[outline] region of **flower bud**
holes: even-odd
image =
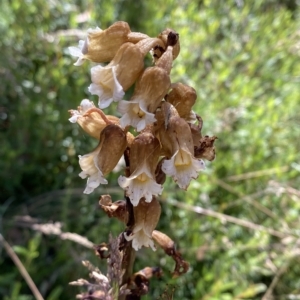
[[[112,171],[117,164],[123,154],[127,145],[126,135],[122,129],[116,125],[112,124],[106,126],[101,133],[100,142],[96,149],[91,153],[87,154],[83,156],[79,156],[79,163],[82,171],[79,175],[82,179],[88,177],[86,189],[85,189],[84,193],[89,194],[97,187],[101,184],[107,184],[107,180],[103,176],[107,174]]]
[[[187,119],[189,121],[191,114],[192,107],[195,103],[197,96],[195,89],[187,85],[185,85],[181,83],[175,83],[177,84],[172,84],[172,88],[171,92],[167,95],[167,101],[173,105],[176,109],[178,112],[181,118]]]
[[[150,246],[155,252],[156,248],[152,239],[152,233],[156,226],[159,220],[161,212],[161,207],[159,203],[154,196],[152,200],[149,204],[143,200],[141,200],[138,206],[134,208],[134,212],[135,224],[130,234],[124,233],[125,238],[129,241],[132,240],[132,246],[137,252],[143,246],[148,247]]]
[[[173,30],[169,28],[167,28],[158,35],[158,39],[159,37],[163,42],[165,46],[165,48],[166,50],[168,46],[172,46],[173,47],[172,51],[173,55],[173,60],[175,60],[179,54],[180,50],[179,34]],[[156,57],[159,58],[160,56]]]
[[[133,142],[130,149],[130,177],[120,176],[118,180],[119,185],[126,191],[126,194],[130,199],[133,206],[137,206],[141,198],[145,197],[145,202],[150,202],[153,195],[161,194],[163,189],[161,185],[156,183],[155,178],[155,173],[160,151],[160,145],[158,139],[154,137],[152,133],[147,132],[143,132],[136,137]]]
[[[169,254],[175,249],[175,244],[173,240],[170,237],[163,233],[157,230],[153,230],[152,234],[152,238],[157,242],[162,249]]]
[[[130,33],[130,28],[127,23],[122,21],[118,21],[113,24],[108,28],[103,30],[97,27],[96,29],[88,29],[88,36],[85,41],[79,41],[79,47],[69,47],[70,54],[78,58],[77,62],[73,65],[79,66],[87,59],[99,63],[107,62],[112,60],[121,45],[128,41],[128,36]]]

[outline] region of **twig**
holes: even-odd
[[[275,287],[277,284],[281,276],[287,271],[289,264],[289,262],[280,267],[280,268],[277,272],[272,281],[266,292],[262,298],[262,300],[268,300],[272,299],[272,296],[271,296]]]
[[[253,178],[255,178],[263,176],[271,175],[275,173],[287,172],[289,170],[289,166],[283,166],[281,167],[268,169],[251,172],[246,173],[238,175],[230,176],[226,178],[225,179],[225,180],[230,181],[236,181],[245,180]]]
[[[267,192],[267,190],[259,192],[256,193],[251,196],[245,195],[239,192],[230,185],[222,180],[217,179],[216,182],[216,183],[224,189],[234,194],[239,196],[243,201],[247,201],[250,205],[254,205],[253,206],[267,215],[272,218],[276,218],[276,217],[273,212],[264,206],[254,199],[253,198],[254,196],[258,197]]]
[[[21,274],[25,280],[27,284],[31,290],[36,300],[42,300],[44,299],[37,288],[26,269],[12,248],[6,241],[2,235],[0,233],[0,243],[1,241],[7,253],[13,261]]]
[[[191,211],[195,212],[196,213],[205,215],[220,219],[220,220],[229,222],[245,227],[255,230],[263,231],[269,233],[269,234],[280,238],[284,238],[288,236],[296,236],[292,233],[288,232],[283,232],[275,230],[274,229],[265,227],[246,220],[239,219],[228,215],[216,212],[212,210],[207,209],[197,206],[193,206],[171,199],[173,200],[168,200],[167,203],[175,206],[181,208]]]

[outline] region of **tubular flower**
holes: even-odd
[[[169,67],[172,62],[172,55],[170,56],[168,50],[161,58],[160,60],[167,61],[167,64],[161,64],[160,66],[150,67],[146,69],[138,81],[133,95],[130,101],[120,101],[118,105],[118,111],[123,115],[120,119],[120,125],[124,128],[129,125],[135,127],[137,131],[142,131],[147,125],[156,121],[154,114],[155,111],[168,91],[171,85],[169,74],[170,69]]]
[[[181,189],[187,189],[188,186],[192,178],[195,179],[198,177],[198,173],[202,170],[205,169],[205,165],[203,161],[195,158],[193,156],[188,150],[184,149],[179,149],[173,155],[170,160],[165,160],[162,165],[162,169],[165,174],[171,176]]]
[[[160,218],[161,208],[159,203],[154,196],[152,200],[149,204],[142,200],[139,205],[134,208],[135,224],[132,231],[129,235],[125,232],[124,234],[126,241],[132,241],[132,247],[137,251],[144,246],[145,247],[151,247],[154,252],[156,249],[154,243],[152,239],[152,233],[156,226]]]
[[[86,132],[91,136],[99,140],[101,131],[109,124],[113,123],[118,125],[119,121],[117,117],[109,115],[104,115],[101,110],[97,109],[92,101],[88,100],[89,99],[85,99],[81,101],[80,106],[78,106],[77,110],[69,110],[71,117],[69,120],[72,123],[78,123],[83,129]]]
[[[94,151],[88,154],[81,156],[79,154],[79,162],[82,172],[78,175],[83,179],[88,177],[86,189],[84,191],[85,194],[89,194],[93,192],[100,184],[107,184],[107,180],[103,177],[112,171],[117,164],[123,154],[125,149],[127,145],[126,135],[120,127],[116,125],[112,124],[106,126],[101,133],[100,138],[100,142]]]
[[[179,187],[186,190],[192,178],[197,178],[199,171],[205,168],[204,162],[195,158],[193,154],[194,152],[194,147],[191,129],[186,121],[178,116],[173,106],[168,103],[164,103],[162,107],[162,112],[167,115],[170,114],[171,116],[165,126],[161,126],[158,131],[164,154],[170,158],[164,160],[162,164],[162,170],[165,174],[170,175],[179,186]]]
[[[112,60],[121,45],[128,41],[128,36],[130,33],[130,29],[129,25],[125,22],[120,21],[115,23],[105,30],[101,30],[100,28],[92,29],[87,30],[88,35],[85,41],[81,40],[79,43],[78,47],[69,47],[70,54],[73,56],[78,57],[78,59],[74,65],[78,66],[83,64],[84,60],[90,60],[94,62],[100,63],[107,62]]]
[[[120,124],[122,128],[124,128],[129,125],[133,126],[139,132],[143,130],[148,124],[151,124],[156,121],[156,120],[153,113],[148,112],[146,108],[146,105],[143,100],[131,100],[129,101],[121,100],[118,105],[118,111],[123,115],[120,119]]]
[[[99,65],[92,68],[91,71],[91,78],[93,83],[90,85],[89,90],[91,94],[95,94],[99,96],[99,107],[104,108],[108,107],[112,101],[118,101],[122,99],[126,90],[131,87],[143,71],[144,65],[144,57],[152,48],[156,44],[161,42],[161,40],[154,38],[148,38],[142,40],[136,44],[128,43],[123,44],[119,49],[111,62],[105,67]]]
[[[137,206],[142,198],[144,197],[146,202],[151,202],[153,194],[156,196],[162,193],[163,187],[155,182],[155,171],[159,157],[160,147],[158,139],[154,137],[152,133],[147,132],[143,132],[135,138],[131,146],[130,153],[130,177],[120,176],[118,180],[119,185],[126,191],[126,194],[130,199],[133,206]]]

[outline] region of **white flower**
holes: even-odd
[[[148,112],[144,106],[143,100],[139,101],[141,100],[127,101],[123,100],[118,103],[118,111],[123,115],[120,119],[120,124],[122,128],[124,128],[128,125],[130,125],[134,127],[139,132],[144,129],[147,125],[155,122],[156,120],[153,113]]]
[[[78,175],[83,179],[88,177],[86,187],[84,191],[85,194],[89,194],[93,192],[95,188],[96,188],[101,184],[107,184],[107,180],[103,177],[103,174],[99,167],[97,163],[97,157],[99,150],[97,147],[96,150],[91,153],[84,155],[83,156],[79,155],[79,163],[82,170],[82,172]]]
[[[153,251],[156,251],[155,244],[154,246],[154,242],[152,239],[152,233],[150,234],[146,231],[144,227],[144,223],[141,223],[134,227],[134,228],[133,232],[128,236],[125,231],[124,236],[127,241],[131,241],[132,239],[132,247],[137,251],[143,247],[143,246],[147,247],[151,247]]]
[[[165,160],[162,165],[162,169],[164,173],[172,177],[179,187],[186,190],[191,180],[192,179],[197,179],[198,175],[201,170],[205,169],[205,165],[203,160],[194,158],[192,154],[188,151],[184,149],[180,148],[180,149],[176,151],[170,160]]]
[[[85,41],[84,40],[80,40],[77,47],[71,46],[73,47],[68,47],[70,54],[75,57],[78,57],[78,59],[74,64],[75,66],[79,66],[83,64],[83,63],[86,58],[87,53],[88,55],[89,38],[87,37]],[[102,30],[98,27],[95,28],[97,29],[88,29],[87,33],[98,34],[102,32]]]
[[[76,123],[79,117],[80,117],[86,112],[90,109],[95,107],[94,103],[91,101],[87,99],[83,99],[85,100],[82,100],[79,107],[78,106],[78,110],[70,110],[70,112],[72,116],[69,120],[71,123]]]
[[[126,190],[126,194],[130,199],[133,206],[137,206],[141,198],[144,197],[147,203],[151,202],[153,195],[156,196],[162,193],[163,187],[159,184],[157,184],[151,173],[148,169],[146,164],[145,164],[136,171],[132,173],[130,177],[120,176],[118,182],[121,187]]]
[[[86,52],[87,46],[87,41],[81,40],[80,40],[77,47],[71,46],[73,47],[68,47],[70,54],[75,57],[78,57],[78,59],[74,64],[75,66],[79,66],[82,65],[85,59],[84,56],[84,52]]]
[[[113,101],[118,101],[122,99],[125,94],[123,88],[119,82],[116,75],[116,66],[107,66],[103,67],[99,65],[91,68],[91,78],[93,83],[88,88],[91,94],[99,95],[99,104],[98,102],[100,108],[105,108],[109,106]]]

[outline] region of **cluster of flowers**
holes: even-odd
[[[214,160],[215,154],[213,145],[215,137],[202,137],[201,132],[202,123],[200,117],[193,112],[192,108],[197,97],[195,90],[190,86],[180,83],[172,83],[170,76],[173,61],[178,55],[180,50],[179,35],[174,31],[170,29],[165,30],[155,38],[150,37],[142,33],[132,32],[128,24],[120,21],[115,23],[105,30],[98,29],[89,29],[86,41],[80,41],[78,47],[69,47],[70,53],[78,59],[75,65],[81,65],[86,59],[98,64],[91,68],[91,84],[89,88],[90,93],[99,97],[98,109],[91,100],[83,99],[77,110],[70,110],[71,115],[70,122],[77,123],[90,135],[99,140],[98,146],[90,153],[79,157],[79,163],[82,170],[79,176],[88,180],[84,193],[90,194],[101,184],[107,184],[105,176],[113,170],[125,152],[127,153],[127,167],[125,171],[125,176],[120,176],[118,182],[133,205],[134,217],[134,225],[129,232],[124,234],[127,241],[132,240],[132,246],[136,251],[143,246],[155,248],[152,235],[160,216],[160,205],[155,196],[161,195],[166,175],[171,176],[181,189],[187,189],[191,180],[197,178],[200,171],[204,169],[205,165],[202,159]],[[113,102],[118,102],[117,106],[118,116],[107,115],[101,110],[108,107]],[[144,63],[145,57],[150,52],[153,57],[153,66],[145,68]],[[128,100],[123,99],[126,91],[135,84],[132,97]],[[198,125],[194,124],[198,119]]]

